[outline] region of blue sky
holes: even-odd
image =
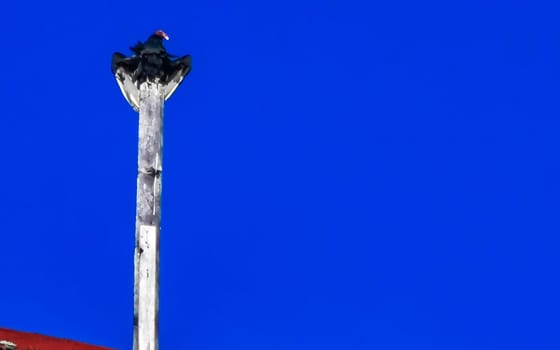
[[[192,54],[194,69],[166,105],[162,213],[160,345],[162,349],[558,349],[558,296],[560,184],[560,86],[559,9],[556,2],[486,1],[145,1],[45,2],[33,0],[2,5],[2,134],[3,164],[0,208],[2,251],[0,302],[0,325],[124,349],[131,349],[137,116],[123,98],[110,71],[110,57],[161,28],[169,34],[168,50],[178,55]]]

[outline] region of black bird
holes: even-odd
[[[134,54],[128,57],[116,51],[113,55],[111,68],[114,75],[124,96],[133,108],[138,112],[139,104],[139,86],[146,81],[156,82],[162,84],[164,88],[163,92],[165,101],[169,98],[181,83],[185,77],[190,72],[191,66],[191,56],[187,55],[182,57],[178,57],[167,52],[163,44],[163,40],[169,40],[167,34],[161,30],[158,30],[147,39],[144,43],[139,42],[134,46],[130,48]]]

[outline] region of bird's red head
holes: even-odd
[[[162,30],[158,30],[153,34],[156,36],[162,39],[169,40],[169,38],[167,34]]]

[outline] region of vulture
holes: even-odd
[[[134,46],[129,49],[134,53],[128,57],[118,52],[113,53],[111,69],[124,96],[131,106],[138,112],[139,106],[139,91],[140,85],[146,81],[156,82],[162,84],[163,90],[164,100],[167,100],[174,92],[191,69],[191,56],[187,55],[182,57],[178,57],[167,52],[163,44],[163,40],[169,40],[168,35],[163,30],[158,30],[153,34],[144,42],[139,42]]]

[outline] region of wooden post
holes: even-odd
[[[163,94],[163,86],[158,83],[147,81],[140,86],[139,97],[139,125],[136,224],[135,269],[134,312],[134,350],[158,350],[159,276],[160,209],[162,160],[163,108],[164,101]]]

